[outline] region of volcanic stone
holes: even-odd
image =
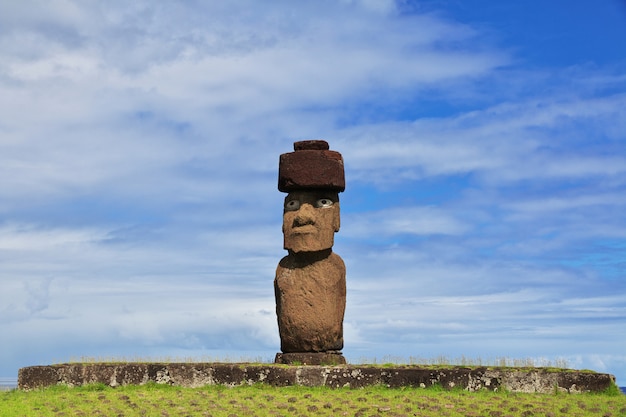
[[[329,150],[326,141],[310,141],[294,142],[294,152],[282,154],[279,161],[279,170],[278,189],[282,192],[288,192],[296,190],[319,189],[326,189],[341,192],[345,190],[345,179],[343,159],[339,152]]]
[[[282,259],[277,268],[275,283],[276,306],[282,353],[289,353],[339,351],[343,348],[343,320],[345,309],[346,291],[345,266],[341,258],[329,250],[318,253],[302,254],[298,256],[288,256]]]

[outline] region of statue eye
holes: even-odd
[[[328,198],[322,198],[317,200],[315,206],[318,208],[324,208],[332,206],[334,204],[332,200]]]
[[[299,209],[300,208],[300,204],[299,200],[290,200],[285,203],[285,209],[289,211],[294,211]]]

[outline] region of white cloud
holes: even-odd
[[[37,229],[30,225],[21,225],[13,224],[0,227],[0,250],[10,251],[27,250],[31,251],[87,244],[94,242],[100,241],[106,238],[106,232],[99,230],[88,230],[57,229],[51,230],[41,229]]]
[[[342,132],[342,145],[346,148],[350,167],[359,181],[391,183],[444,175],[475,174],[488,184],[499,185],[516,181],[573,179],[593,176],[620,177],[626,170],[626,159],[619,154],[606,155],[602,150],[607,137],[613,137],[613,126],[626,118],[622,109],[626,108],[623,95],[617,94],[600,98],[566,97],[543,103],[537,100],[501,105],[484,110],[465,113],[453,118],[418,120],[414,122],[395,122],[353,127]],[[590,151],[586,154],[576,149],[583,133],[594,138],[587,143]]]
[[[158,187],[173,190],[189,186],[189,177],[177,178],[177,170],[196,159],[216,168],[215,173],[233,166],[222,162],[234,158],[241,137],[254,137],[253,148],[242,154],[251,160],[240,159],[238,178],[252,175],[245,169],[267,153],[266,137],[304,136],[329,130],[333,121],[324,114],[305,110],[311,107],[336,108],[360,95],[487,72],[502,60],[495,55],[442,51],[432,47],[433,42],[462,42],[474,35],[466,27],[431,16],[397,16],[387,13],[362,14],[360,6],[343,7],[329,1],[325,8],[308,4],[304,10],[270,6],[257,9],[251,4],[249,19],[228,5],[198,4],[193,8],[174,4],[93,7],[60,1],[34,13],[17,6],[4,6],[14,24],[1,38],[2,72],[0,111],[6,116],[0,127],[5,133],[0,148],[3,156],[2,189],[8,199],[18,201],[76,193],[109,193],[127,189],[126,194],[148,194]],[[19,54],[7,46],[15,41],[32,52]],[[269,162],[261,162],[264,169],[274,169]],[[219,175],[212,175],[213,187]],[[36,36],[37,42],[24,41]]]
[[[434,207],[400,207],[377,212],[372,211],[364,214],[353,214],[348,216],[344,223],[348,222],[349,226],[346,231],[342,233],[345,237],[354,239],[358,238],[375,237],[380,238],[385,236],[402,235],[435,235],[439,234],[450,235],[462,234],[467,231],[468,226],[459,220]]]

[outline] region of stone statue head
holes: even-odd
[[[337,192],[320,190],[318,191],[293,191],[288,194],[285,199],[283,219],[284,248],[295,253],[319,251],[331,248],[334,243],[334,233],[339,231],[340,225],[339,197]]]
[[[283,217],[284,248],[294,253],[319,251],[331,248],[334,242],[334,234],[340,229],[340,214],[338,193],[345,189],[345,183],[343,161],[341,154],[330,150],[327,142],[320,140],[294,142],[294,152],[280,155],[278,190],[289,193],[285,199]]]

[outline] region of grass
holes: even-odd
[[[561,358],[552,359],[542,358],[518,358],[500,357],[484,359],[485,358],[474,358],[463,356],[455,358],[450,358],[446,356],[439,356],[432,358],[427,358],[411,356],[407,359],[402,357],[386,356],[380,361],[376,358],[362,359],[360,363],[377,364],[382,364],[383,366],[406,365],[417,365],[435,367],[461,366],[468,367],[487,367],[510,368],[540,368],[564,370],[569,368],[568,360]]]
[[[528,394],[484,391],[472,393],[458,390],[448,391],[436,387],[427,389],[412,388],[394,389],[375,387],[360,389],[335,389],[297,386],[277,388],[261,384],[231,388],[213,385],[200,388],[183,388],[151,383],[146,385],[132,385],[115,388],[98,385],[70,388],[59,386],[27,392],[16,390],[0,393],[0,415],[4,417],[18,416],[23,417],[87,417],[96,416],[133,417],[215,417],[254,416],[260,417],[301,416],[407,417],[412,416],[435,417],[528,417],[532,416],[547,417],[615,417],[626,416],[626,396],[619,394],[617,387],[600,394]]]
[[[569,368],[568,360],[561,358],[552,359],[542,358],[519,358],[499,357],[483,359],[479,357],[473,358],[464,356],[452,358],[443,355],[432,358],[426,358],[413,356],[407,357],[385,356],[381,359],[375,358],[361,358],[352,364],[358,364],[390,367],[400,365],[416,365],[433,367],[446,366],[487,367],[540,368],[552,368],[561,370]],[[175,363],[197,363],[201,362],[208,363],[231,363],[264,364],[273,363],[274,358],[264,358],[260,356],[235,358],[227,357],[213,357],[209,356],[199,357],[148,357],[136,356],[134,357],[90,357],[70,358],[69,363],[80,363],[84,364],[99,363]],[[57,361],[59,365],[68,361]]]
[[[131,357],[118,356],[112,357],[89,357],[83,356],[81,357],[72,357],[67,361],[55,361],[56,364],[74,363],[75,364],[107,364],[130,363],[220,363],[239,363],[262,364],[273,363],[274,358],[264,358],[260,356],[252,357],[243,357],[235,358],[226,356],[226,357],[201,356],[199,357],[174,357],[170,356],[154,357],[133,356]]]
[[[560,358],[552,360],[544,358],[517,358],[499,357],[486,359],[480,358],[471,358],[463,356],[456,358],[450,358],[446,356],[440,356],[433,358],[425,358],[412,356],[407,359],[403,357],[385,356],[380,360],[376,358],[361,358],[356,362],[348,363],[357,366],[390,367],[418,366],[431,369],[448,368],[452,366],[459,366],[471,368],[481,367],[496,368],[508,368],[524,370],[535,368],[556,372],[561,372],[570,370],[581,372],[581,370],[570,369],[567,360]],[[259,356],[252,358],[242,358],[236,359],[228,357],[214,358],[216,357],[160,357],[156,358],[138,357],[113,357],[109,358],[101,357],[88,357],[72,358],[67,362],[57,362],[58,365],[66,363],[75,364],[107,364],[130,363],[232,363],[244,365],[262,365],[273,364],[273,358],[263,358]],[[301,365],[295,363],[291,365]],[[596,371],[587,371],[593,373]]]

